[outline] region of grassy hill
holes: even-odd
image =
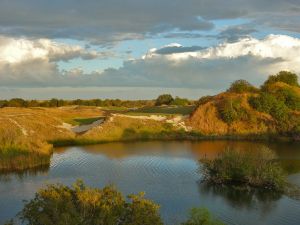
[[[193,129],[205,135],[222,136],[245,136],[259,138],[264,138],[272,136],[279,136],[292,138],[296,140],[300,139],[300,88],[297,80],[297,76],[288,72],[282,72],[269,78],[260,89],[254,87],[245,81],[235,81],[226,92],[213,96],[204,97],[199,100],[198,106],[186,122]],[[291,76],[294,82],[288,81]]]

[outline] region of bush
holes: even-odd
[[[190,212],[190,216],[187,222],[182,223],[182,225],[223,225],[225,224],[212,216],[209,211],[205,208],[192,208]]]
[[[219,106],[219,112],[222,119],[222,120],[228,124],[230,124],[237,120],[246,119],[247,115],[247,113],[245,109],[241,106],[241,103],[239,99],[233,99],[235,100],[229,99],[225,99]]]
[[[238,80],[234,82],[233,82],[230,87],[227,91],[229,92],[238,93],[257,92],[258,92],[258,89],[245,80]]]
[[[232,149],[228,149],[223,152],[219,157],[213,160],[203,160],[203,167],[204,179],[207,181],[218,184],[226,184],[249,185],[255,187],[265,188],[272,189],[278,191],[283,191],[285,187],[286,183],[286,178],[282,168],[275,160],[275,156],[273,152],[267,148],[256,149],[258,150],[255,153],[251,152],[243,152],[236,150]]]
[[[296,86],[299,87],[298,78],[298,76],[294,73],[293,73],[286,71],[280,71],[278,74],[269,76],[268,80],[266,81],[265,82],[262,87],[263,89],[267,88],[268,85],[278,82],[282,82],[292,86]]]
[[[121,193],[111,186],[105,187],[102,189],[86,187],[82,182],[78,181],[71,187],[60,185],[49,185],[48,187],[37,192],[34,199],[26,203],[19,215],[23,223],[34,225],[50,225],[54,224],[61,225],[65,224],[80,225],[113,225],[117,224],[122,225],[163,225],[158,211],[160,207],[151,201],[144,198],[142,193],[137,195],[128,195],[128,201],[125,200]]]
[[[157,106],[166,105],[170,105],[172,101],[173,102],[174,101],[173,97],[169,94],[165,94],[158,96],[158,98],[156,100],[155,105]]]
[[[269,114],[275,119],[280,122],[286,121],[288,117],[288,112],[289,112],[288,108],[284,103],[284,102],[279,99],[268,93],[263,92],[260,96],[256,97],[253,96],[249,98],[249,104],[255,109],[261,112],[264,112]]]
[[[300,96],[292,90],[288,89],[281,89],[277,91],[276,90],[275,95],[280,101],[284,102],[287,107],[293,110],[300,110]]]

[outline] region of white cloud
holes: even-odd
[[[11,53],[15,58],[7,54],[1,54],[5,51],[0,50],[0,59],[6,59],[5,63],[0,63],[0,86],[9,87],[90,87],[94,86],[103,87],[156,87],[204,89],[218,91],[226,89],[231,81],[238,79],[245,79],[256,85],[261,84],[268,75],[276,73],[281,70],[289,70],[300,74],[300,39],[282,35],[271,35],[261,40],[253,38],[245,38],[232,43],[224,43],[214,47],[204,49],[199,46],[185,47],[175,43],[159,48],[152,49],[143,57],[127,61],[118,69],[109,68],[101,72],[95,72],[87,75],[80,67],[67,71],[59,71],[56,62],[60,60],[79,57],[90,52],[84,49],[79,50],[76,46],[47,42],[49,44],[37,44],[29,40],[25,41],[20,50]],[[2,46],[11,46],[12,44],[2,44]]]
[[[244,38],[237,41],[233,43],[223,43],[216,47],[212,47],[202,50],[196,52],[194,51],[189,51],[178,53],[169,54],[166,59],[173,60],[185,60],[190,58],[205,59],[230,58],[235,58],[250,55],[263,58],[281,58],[288,61],[293,60],[300,60],[300,39],[299,39],[284,35],[269,35],[264,39],[260,40],[250,37]],[[161,55],[157,54],[158,50],[169,47],[171,46],[167,45],[159,49],[151,49],[143,58],[161,57]],[[179,48],[183,46],[173,45]]]
[[[100,57],[105,57],[106,54],[90,50],[87,50],[82,47],[78,45],[70,45],[53,41],[48,39],[35,39],[15,38],[0,36],[0,63],[7,63],[11,64],[20,63],[27,61],[37,60],[58,61],[67,61],[71,59],[76,58],[90,59]]]

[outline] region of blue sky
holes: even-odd
[[[104,98],[152,98],[167,91],[174,94],[196,99],[205,94],[212,94],[225,90],[235,79],[245,79],[256,85],[260,85],[267,76],[280,70],[289,70],[299,74],[300,70],[298,53],[300,49],[300,2],[296,0],[229,0],[225,2],[220,0],[151,0],[90,0],[86,1],[74,0],[49,1],[43,0],[0,0],[0,95],[4,98],[18,97],[35,98],[49,98],[54,96],[61,98],[91,98],[97,96]],[[144,91],[134,96],[136,88]]]

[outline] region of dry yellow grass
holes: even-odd
[[[115,115],[117,116],[112,117],[106,121],[103,125],[96,127],[87,132],[88,133],[83,134],[81,138],[88,140],[93,140],[106,142],[110,141],[131,140],[142,139],[140,140],[149,139],[157,139],[166,137],[172,132],[180,130],[171,124],[164,121],[160,121],[148,119],[131,118],[129,117],[119,116]]]
[[[12,148],[29,151],[48,154],[51,150],[51,145],[47,143],[47,141],[61,139],[70,139],[75,138],[75,134],[62,126],[64,122],[77,118],[90,117],[102,115],[102,111],[96,108],[84,107],[63,107],[61,108],[4,108],[0,109],[0,150]]]

